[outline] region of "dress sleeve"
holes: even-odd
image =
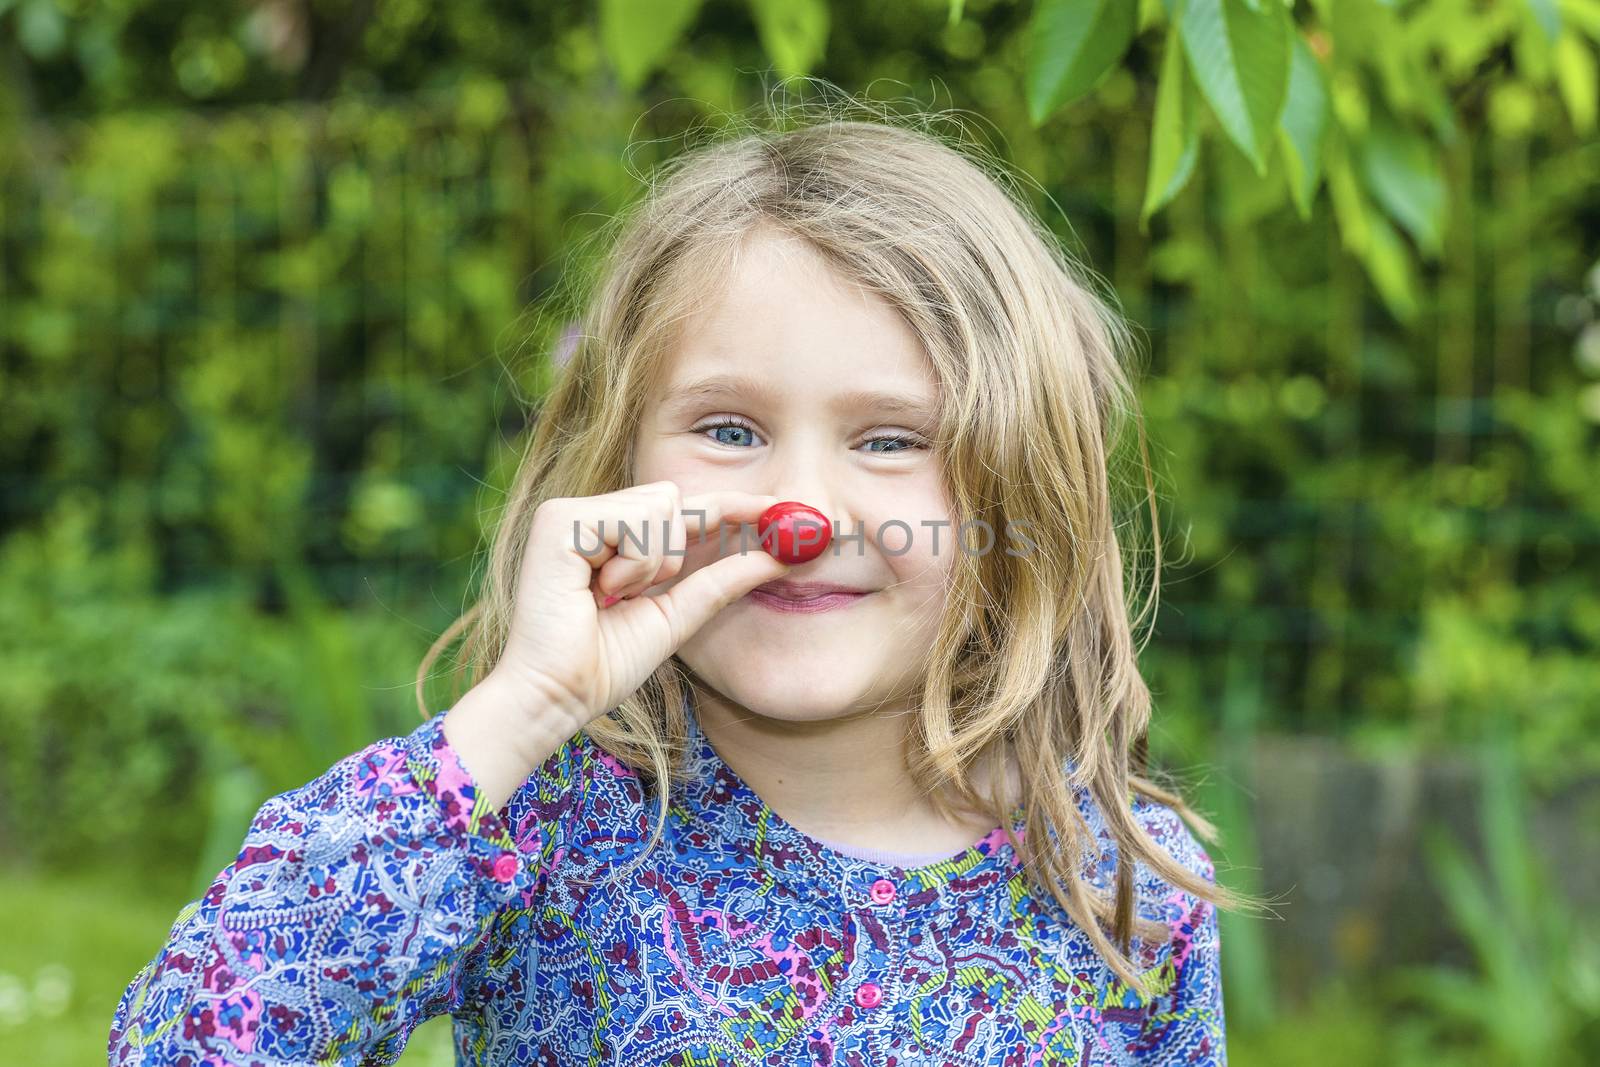
[[[406,736],[379,741],[339,761],[315,780],[265,801],[254,817],[238,854],[201,897],[181,910],[161,951],[132,980],[115,1009],[108,1045],[110,1064],[302,1064],[312,1062],[390,1063],[398,1058],[413,1029],[426,1019],[461,1007],[476,972],[470,963],[499,910],[538,891],[550,856],[576,804],[576,734],[498,811],[491,811],[442,731],[443,711]]]
[[[1166,922],[1172,936],[1146,966],[1153,969],[1155,998],[1142,1009],[1140,1021],[1126,1047],[1134,1062],[1146,1067],[1227,1067],[1218,915],[1214,904],[1177,889],[1139,863],[1135,865],[1142,914]],[[1164,847],[1189,870],[1215,884],[1215,868],[1211,858],[1189,828],[1171,808],[1142,797],[1135,798],[1133,812],[1157,844]],[[1137,1004],[1137,998],[1129,992],[1129,1004]]]

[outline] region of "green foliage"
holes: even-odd
[[[1422,1021],[1406,1017],[1375,996],[1370,989],[1345,979],[1335,977],[1321,986],[1307,1004],[1283,1011],[1267,1025],[1255,1030],[1235,1028],[1229,1018],[1228,1062],[1239,1067],[1324,1067],[1347,1064],[1382,1064],[1386,1067],[1493,1067],[1494,1060],[1442,1047],[1432,1042]]]
[[[1445,185],[1438,160],[1420,138],[1405,131],[1386,116],[1374,116],[1366,139],[1361,146],[1362,173],[1366,186],[1391,217],[1407,230],[1422,251],[1430,257],[1436,257],[1441,247],[1444,223]]]
[[[1229,137],[1251,159],[1259,176],[1266,173],[1266,154],[1288,92],[1290,54],[1288,24],[1282,6],[1272,3],[1254,9],[1241,0],[1185,0],[1177,17],[1183,42],[1198,84]]]
[[[1141,229],[1147,231],[1149,217],[1173,198],[1190,179],[1198,156],[1199,130],[1196,114],[1194,87],[1190,81],[1181,45],[1175,30],[1170,32],[1163,53],[1163,63],[1151,125],[1150,164],[1147,188],[1140,214]]]
[[[1324,73],[1304,38],[1296,34],[1292,38],[1292,50],[1287,94],[1278,132],[1290,190],[1297,210],[1302,219],[1310,219],[1313,200],[1320,184],[1323,148],[1331,113]]]
[[[1504,135],[1528,135],[1536,93],[1555,90],[1576,132],[1591,134],[1596,124],[1600,1],[1538,0],[1481,4],[1458,0],[1397,4],[1376,0],[1037,0],[1000,56],[1018,52],[1027,120],[1036,127],[1084,101],[1114,73],[1159,71],[1148,105],[1160,113],[1145,170],[1146,217],[1165,208],[1189,180],[1190,162],[1212,125],[1189,112],[1191,88],[1224,139],[1253,163],[1247,182],[1285,186],[1301,219],[1309,219],[1323,178],[1318,149],[1324,137],[1345,142],[1362,195],[1331,170],[1326,177],[1342,225],[1355,228],[1343,245],[1362,262],[1392,313],[1404,318],[1416,313],[1417,260],[1397,224],[1424,258],[1436,257],[1444,207],[1435,196],[1440,159],[1464,124],[1481,122],[1487,78],[1498,82],[1489,107]],[[700,0],[504,6],[506,0],[478,0],[434,11],[414,0],[379,6],[339,0],[317,5],[214,5],[181,20],[150,0],[102,8],[32,0],[0,14],[0,33],[10,32],[39,75],[25,80],[23,98],[57,96],[101,106],[136,100],[271,100],[295,93],[320,100],[343,86],[415,91],[486,76],[510,81],[529,75],[529,55],[550,50],[553,68],[571,70],[602,58],[623,90],[635,92],[666,71],[709,89],[718,63],[789,76],[822,72],[863,35],[953,41],[1009,32],[989,2],[898,5],[886,12],[860,11],[818,0],[748,0],[742,5],[704,9]],[[1149,63],[1143,39],[1166,35],[1175,27],[1188,61]],[[867,73],[898,78],[910,73],[899,56]],[[312,56],[312,38],[342,42]],[[170,53],[145,51],[176,34]],[[1387,220],[1365,217],[1374,202]],[[689,53],[714,40],[703,57]]]
[[[0,797],[0,837],[13,860],[70,868],[93,860],[193,871],[189,889],[196,894],[234,855],[250,818],[266,797],[309,780],[339,758],[381,737],[406,732],[418,721],[410,686],[422,642],[389,616],[329,612],[300,578],[285,576],[291,609],[280,617],[262,617],[246,590],[217,586],[161,599],[143,586],[150,562],[128,551],[109,558],[96,554],[81,501],[59,509],[40,531],[12,536],[0,550],[0,709]]]
[[[1187,64],[1163,58],[1156,85],[1142,222],[1171,201],[1187,182],[1204,125],[1188,111],[1189,89],[1195,86],[1224,135],[1253,165],[1252,183],[1286,184],[1297,213],[1309,221],[1322,180],[1324,142],[1330,138],[1341,143],[1327,170],[1330,198],[1348,251],[1362,262],[1392,313],[1406,321],[1417,315],[1417,263],[1394,224],[1405,230],[1424,259],[1439,256],[1447,206],[1440,157],[1458,135],[1460,116],[1451,96],[1465,94],[1497,53],[1509,52],[1515,64],[1501,90],[1542,87],[1554,77],[1575,130],[1585,135],[1595,128],[1600,7],[1592,0],[1486,5],[1440,0],[1403,7],[1374,0],[1260,2],[1256,0],[1168,0],[1139,23],[1141,30],[1167,20],[1186,50]],[[1035,6],[1028,59],[1029,119],[1037,126],[1074,101],[1128,53],[1136,5],[1124,4],[1111,16],[1104,5],[1044,2]],[[1499,100],[1499,124],[1505,134],[1526,135],[1532,106],[1514,95]],[[1172,52],[1171,31],[1163,51]]]
[[[617,71],[620,82],[626,89],[637,89],[680,39],[700,8],[700,0],[605,0],[600,6],[600,38]]]
[[[1565,899],[1531,841],[1527,814],[1515,766],[1503,743],[1484,745],[1481,757],[1485,787],[1480,814],[1487,869],[1480,869],[1458,843],[1436,829],[1427,836],[1427,854],[1452,920],[1472,948],[1478,971],[1470,973],[1447,967],[1409,968],[1389,978],[1394,988],[1422,1000],[1432,1011],[1444,1039],[1454,1037],[1492,1054],[1495,1063],[1548,1067],[1593,1063],[1600,1054],[1600,929],[1586,910]]]
[[[1512,727],[1529,776],[1545,788],[1572,784],[1600,762],[1600,708],[1593,695],[1600,692],[1600,661],[1590,652],[1557,646],[1540,648],[1518,637],[1518,632],[1540,625],[1577,631],[1596,625],[1597,605],[1577,597],[1563,601],[1542,596],[1525,599],[1513,588],[1498,584],[1470,595],[1444,595],[1427,603],[1413,656],[1415,693],[1420,713],[1428,721],[1454,720],[1452,733],[1487,732],[1504,723]]]
[[[1042,0],[1035,6],[1030,34],[1030,54],[1027,89],[1030,115],[1036,123],[1066,103],[1078,99],[1121,60],[1135,33],[1136,5],[1118,0]]]
[[[811,72],[823,54],[829,33],[831,19],[829,6],[825,0],[751,0],[761,42],[780,76],[798,76]]]

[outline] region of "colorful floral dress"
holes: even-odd
[[[113,1014],[109,1063],[154,1065],[392,1063],[419,1022],[451,1013],[458,1063],[508,1065],[967,1067],[1054,1065],[1225,1065],[1217,916],[1211,904],[1171,888],[1138,863],[1139,913],[1166,922],[1168,941],[1135,948],[1161,993],[1145,1006],[1103,964],[1084,933],[1029,886],[1000,827],[960,855],[922,867],[887,866],[831,849],[783,821],[725,764],[690,715],[689,757],[656,852],[625,878],[612,876],[645,848],[657,809],[638,778],[579,732],[544,763],[500,811],[490,811],[441,730],[442,712],[406,736],[379,741],[259,808],[238,855],[200,899],[183,908],[162,951],[132,980]],[[1189,869],[1214,879],[1211,859],[1172,810],[1139,797],[1132,808],[1153,837]],[[1095,883],[1109,889],[1115,870],[1115,849],[1086,790],[1079,806],[1101,843]]]

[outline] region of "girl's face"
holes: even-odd
[[[805,502],[830,519],[834,540],[817,559],[790,567],[783,580],[826,582],[866,591],[838,608],[810,613],[783,612],[749,594],[726,607],[679,648],[679,657],[715,692],[758,715],[796,721],[822,720],[870,710],[885,700],[898,710],[913,698],[936,628],[955,546],[952,514],[930,439],[938,386],[917,338],[886,301],[847,284],[808,244],[768,228],[750,234],[727,293],[698,317],[688,321],[656,392],[647,403],[636,440],[634,484],[671,479],[685,495],[723,488]],[[689,543],[681,575],[742,548],[737,531],[729,530],[720,547],[716,535]],[[753,527],[744,545],[760,552]]]

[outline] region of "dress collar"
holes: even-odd
[[[1021,864],[1002,827],[996,826],[987,836],[946,860],[910,868],[846,855],[810,837],[779,816],[718,754],[701,728],[686,690],[685,709],[688,724],[686,762],[679,775],[683,813],[745,861],[800,894],[836,907],[905,913],[966,905],[1007,885]],[[1023,810],[1013,810],[1013,831],[1023,837]],[[883,902],[884,893],[883,880],[894,887],[893,899]]]

